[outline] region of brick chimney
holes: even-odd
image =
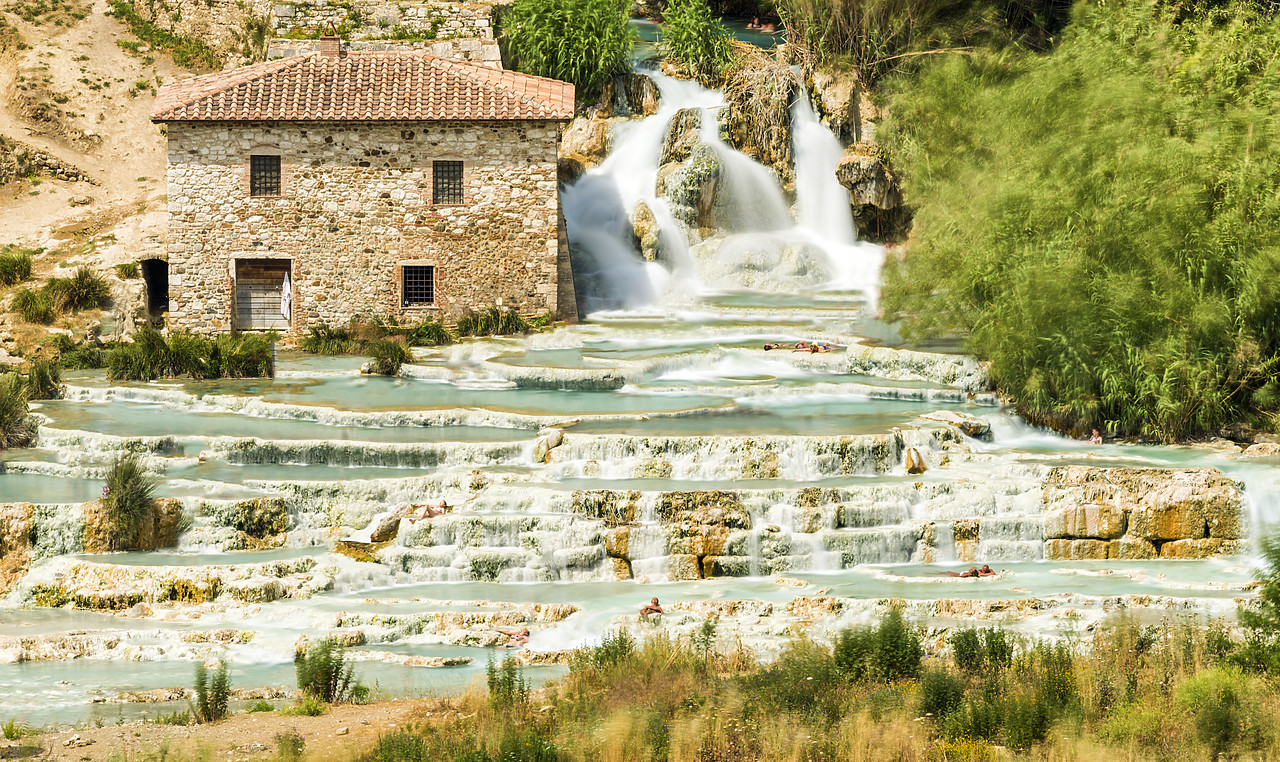
[[[328,34],[320,37],[317,42],[316,49],[321,56],[328,57],[341,57],[341,39],[335,34]]]

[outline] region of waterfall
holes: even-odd
[[[845,151],[833,134],[819,122],[807,98],[803,96],[797,98],[792,108],[793,131],[793,149],[795,160],[797,211],[799,225],[813,233],[818,238],[836,245],[849,246],[857,242],[849,193],[836,179],[835,168]]]

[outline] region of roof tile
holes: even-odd
[[[564,121],[573,117],[574,87],[564,82],[442,58],[415,51],[351,51],[340,57],[310,53],[198,77],[162,87],[157,95],[151,121],[350,121],[547,120]]]

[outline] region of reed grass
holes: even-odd
[[[48,325],[54,322],[56,315],[53,301],[49,295],[42,290],[23,288],[14,295],[12,303],[13,309],[24,322],[39,325]]]
[[[501,17],[500,35],[507,54],[516,69],[525,73],[567,81],[575,85],[577,100],[588,103],[598,96],[605,82],[629,69],[633,35],[629,22],[630,3],[625,0],[515,0]]]
[[[187,376],[196,379],[271,377],[274,373],[272,346],[279,338],[275,332],[244,334],[224,334],[211,338],[185,331],[173,331],[167,339],[149,326],[135,334],[133,343],[121,343],[105,351],[108,378],[115,380],[153,380],[158,378]]]
[[[157,485],[154,479],[148,475],[137,454],[130,452],[118,455],[108,470],[103,501],[106,519],[111,530],[107,533],[112,550],[129,550],[143,523],[154,514],[156,501],[154,495]]]
[[[49,279],[44,288],[58,312],[76,312],[89,309],[103,309],[110,303],[110,288],[105,279],[88,268],[81,266],[69,278],[54,277]]]
[[[32,271],[32,251],[10,247],[5,247],[0,253],[0,285],[7,286],[12,286],[31,277]]]
[[[37,425],[30,415],[27,387],[17,373],[9,372],[0,375],[0,450],[29,446],[36,436]]]
[[[659,34],[660,48],[667,57],[675,60],[690,74],[704,81],[715,81],[723,68],[731,64],[735,57],[732,36],[720,20],[714,16],[706,0],[671,0],[663,14],[663,21]]]
[[[1102,4],[1081,4],[1051,55],[986,50],[931,62],[892,88],[893,124],[881,132],[907,180],[907,195],[918,211],[907,256],[885,267],[884,310],[903,317],[908,337],[964,334],[968,349],[991,363],[992,378],[1031,423],[1082,436],[1092,429],[1166,442],[1280,425],[1280,270],[1280,147],[1280,24],[1248,2],[1227,2],[1191,15],[1141,0]]]

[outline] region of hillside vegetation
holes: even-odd
[[[1029,421],[1079,435],[1096,426],[1110,433],[1170,441],[1250,427],[1275,430],[1280,402],[1280,24],[1274,4],[1252,2],[1176,3],[1079,2],[1055,46],[1044,54],[1019,45],[974,47],[963,55],[932,56],[914,71],[885,80],[894,118],[888,147],[906,178],[909,200],[917,210],[914,234],[900,263],[886,266],[885,310],[903,317],[910,337],[963,333],[972,352],[991,362],[994,380]]]

